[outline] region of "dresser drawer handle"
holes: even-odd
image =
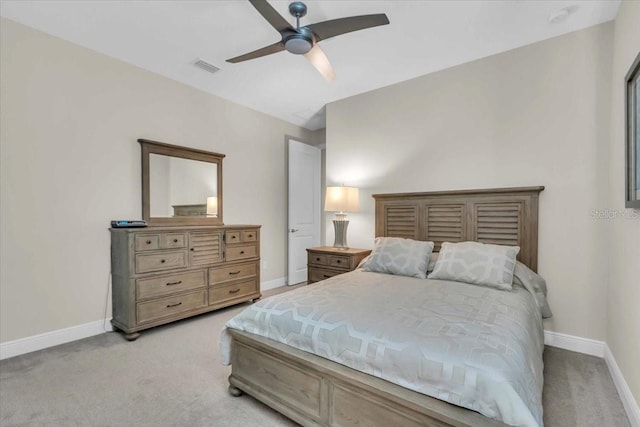
[[[148,245],[150,245],[152,243],[151,240],[147,240],[146,243]]]
[[[194,249],[195,248],[190,248],[190,252],[191,250],[193,253]]]
[[[240,254],[244,254],[245,252],[244,251],[240,251]]]
[[[236,271],[232,272],[229,272],[229,275],[236,275],[240,273],[242,271]]]
[[[183,303],[181,302],[177,302],[179,303],[171,304],[170,304],[165,307],[169,308],[179,306]]]
[[[229,290],[229,293],[232,294],[238,293],[240,290],[241,289],[236,289],[234,290]]]
[[[254,236],[251,234],[249,234],[248,237],[251,238]]]
[[[159,262],[164,263],[167,261],[165,259],[160,259],[162,260]]]
[[[178,242],[178,239],[173,239],[173,242],[176,243]]]
[[[336,263],[340,264],[341,262],[341,260],[336,260]]]
[[[316,257],[316,261],[320,262],[318,261],[322,260],[318,257],[317,259]]]
[[[233,239],[236,239],[236,236],[234,235],[230,237]]]
[[[166,283],[166,286],[178,285],[182,283],[182,281],[178,281],[176,282],[170,282]]]

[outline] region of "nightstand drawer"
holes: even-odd
[[[350,257],[346,256],[337,256],[333,255],[329,257],[329,266],[340,268],[350,269]]]
[[[136,273],[143,273],[155,271],[169,270],[170,269],[185,267],[187,266],[187,251],[167,251],[166,252],[147,254],[137,254],[135,257],[136,268]]]
[[[206,289],[201,291],[163,298],[137,304],[137,322],[140,323],[148,322],[187,311],[205,307],[207,306]]]
[[[340,274],[344,273],[344,271],[339,271],[309,267],[308,270],[308,282],[311,283],[320,281]]]
[[[308,253],[308,264],[318,265],[321,266],[325,266],[329,265],[329,256],[327,255],[315,253]]]
[[[175,293],[206,286],[206,277],[205,270],[199,270],[191,272],[169,275],[155,277],[136,280],[136,299],[140,300],[155,297],[163,296]]]

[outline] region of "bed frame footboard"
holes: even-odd
[[[233,340],[232,373],[229,378],[231,395],[237,396],[245,392],[293,420],[304,426],[417,426],[471,426],[475,427],[506,426],[506,424],[487,418],[480,414],[410,390],[314,355],[259,336],[235,330],[230,330]]]

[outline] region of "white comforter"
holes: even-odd
[[[542,426],[543,348],[543,332],[540,312],[532,295],[525,289],[514,285],[514,291],[503,291],[451,281],[420,279],[359,271],[355,271],[259,301],[229,321],[222,333],[220,344],[224,363],[229,365],[232,340],[226,328],[237,329],[262,336],[317,355],[419,392],[478,412],[511,425],[528,426]]]

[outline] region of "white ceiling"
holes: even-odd
[[[355,15],[386,13],[390,21],[388,25],[346,34],[319,42],[337,73],[335,82],[326,82],[304,57],[284,52],[237,64],[226,64],[225,60],[278,41],[279,35],[246,0],[182,1],[49,1],[1,0],[0,8],[2,16],[251,108],[313,130],[325,127],[324,107],[327,103],[535,42],[615,19],[621,0],[553,0],[389,1],[339,0],[307,1],[308,13],[300,25]],[[553,24],[548,21],[551,14],[570,6],[578,7],[566,20]],[[271,1],[271,5],[294,25],[296,20],[288,13],[288,1]],[[192,65],[198,57],[220,68],[217,73],[211,74]]]

